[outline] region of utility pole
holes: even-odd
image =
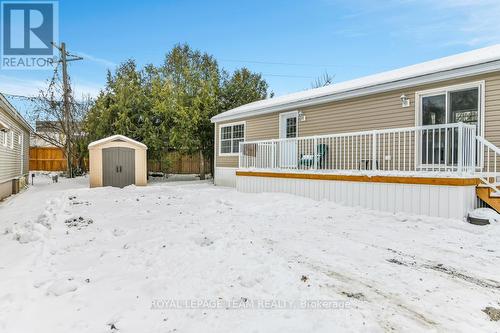
[[[62,64],[63,86],[63,109],[64,119],[63,123],[65,128],[64,133],[66,135],[65,142],[67,158],[67,172],[69,178],[73,178],[73,160],[71,142],[72,138],[71,137],[71,109],[70,100],[71,88],[69,82],[67,70],[67,63],[71,61],[83,60],[83,58],[79,56],[72,55],[66,51],[66,45],[63,41],[59,47],[55,43],[51,43],[60,51],[60,57],[58,62]]]

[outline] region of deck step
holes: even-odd
[[[476,193],[478,197],[499,213],[500,213],[500,195],[492,189],[488,187],[477,186],[476,189]]]

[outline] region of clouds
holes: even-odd
[[[91,61],[95,63],[103,66],[107,68],[112,69],[116,67],[118,65],[117,64],[109,60],[93,56],[87,53],[81,52],[77,52],[77,56],[78,55],[84,58],[84,60],[86,60]]]
[[[436,2],[426,1],[429,6],[433,4],[444,11],[449,11],[452,16],[449,22],[448,30],[452,35],[449,36],[448,44],[463,44],[473,47],[477,47],[500,42],[500,1],[496,0],[444,0]]]
[[[410,42],[422,45],[433,45],[433,47],[462,46],[474,48],[500,43],[500,0],[392,0],[380,2],[358,0],[349,2],[335,1],[348,7],[349,14],[341,17],[342,22],[355,25],[359,34],[362,28],[366,34],[376,34],[385,33],[390,37],[406,39]]]

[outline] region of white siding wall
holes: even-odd
[[[215,167],[215,171],[214,180],[215,185],[222,186],[235,187],[236,185],[236,168],[220,167]]]
[[[324,199],[350,206],[359,206],[365,208],[395,213],[402,212],[411,214],[460,219],[466,216],[468,211],[473,210],[475,203],[475,186],[451,186],[381,183],[317,180],[236,176],[236,186],[238,191],[255,193],[264,192],[277,192],[294,194],[318,200]]]
[[[19,124],[4,110],[0,108],[0,120],[11,128],[7,132],[7,141],[5,145],[3,132],[0,132],[0,183],[3,183],[12,179],[20,177],[28,173],[29,167],[29,132]],[[19,138],[20,136],[24,136],[22,140],[20,145]],[[11,133],[14,133],[13,137]]]

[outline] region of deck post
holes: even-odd
[[[314,170],[317,170],[318,165],[317,161],[318,157],[317,150],[317,138],[315,137],[313,141],[314,146],[313,151],[314,152],[313,155],[314,156],[313,159],[314,167],[313,165]]]
[[[239,144],[239,153],[238,168],[241,168],[243,160],[243,152],[242,148],[243,146],[243,142],[240,141]]]
[[[376,164],[377,146],[377,133],[374,131],[372,135],[372,159],[371,163],[372,163],[371,167],[374,172],[377,168]]]
[[[463,123],[459,121],[458,126],[458,149],[457,160],[458,158],[457,165],[457,171],[461,176],[463,172],[463,150],[464,146],[463,137]]]

